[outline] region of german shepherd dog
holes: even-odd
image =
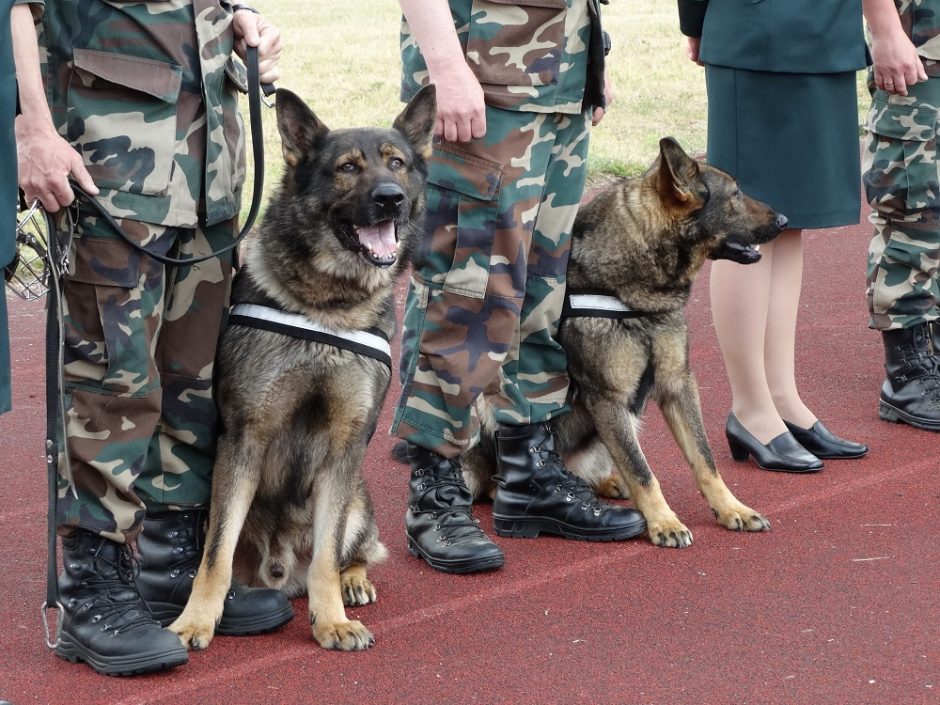
[[[374,642],[373,636],[361,622],[347,619],[344,607],[375,602],[377,592],[367,577],[367,568],[385,557],[361,469],[391,378],[391,358],[386,346],[395,329],[392,283],[407,263],[419,233],[425,207],[424,190],[435,112],[434,88],[419,91],[388,130],[362,128],[330,131],[301,99],[283,88],[276,93],[276,112],[286,169],[257,235],[246,240],[244,261],[233,286],[233,309],[219,346],[216,389],[223,424],[213,474],[209,524],[203,557],[187,606],[171,627],[186,645],[203,650],[211,642],[232,577],[237,542],[256,558],[258,583],[285,590],[291,598],[307,592],[312,635],[322,647],[362,651]]]
[[[568,271],[568,297],[558,336],[568,355],[570,413],[553,421],[558,447],[569,469],[606,497],[631,498],[647,520],[650,541],[661,546],[686,547],[692,543],[691,532],[670,509],[638,443],[637,429],[648,399],[655,399],[718,522],[731,530],[763,531],[771,527],[766,518],[737,500],[721,479],[706,439],[696,381],[689,366],[687,325],[684,312],[694,278],[707,259],[728,259],[747,265],[761,258],[754,246],[771,241],[786,227],[787,218],[742,193],[730,175],[689,157],[673,139],[661,139],[659,157],[643,175],[621,180],[580,208],[574,225],[572,251]],[[492,438],[487,439],[463,456],[464,476],[476,498],[495,491]],[[485,426],[489,412],[478,406]]]

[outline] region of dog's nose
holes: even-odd
[[[785,229],[788,223],[788,219],[785,215],[778,213],[775,222],[775,226],[781,230]]]
[[[404,199],[404,192],[397,184],[391,183],[383,183],[375,187],[370,194],[375,203],[385,208],[396,207],[401,204]]]

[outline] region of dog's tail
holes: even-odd
[[[403,440],[399,440],[393,447],[390,453],[391,457],[397,462],[401,464],[408,464],[407,449],[407,443]]]

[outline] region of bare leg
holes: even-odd
[[[804,428],[810,428],[817,419],[803,402],[797,389],[795,374],[795,341],[803,268],[803,248],[800,230],[791,230],[784,233],[774,241],[774,256],[772,266],[772,283],[765,341],[764,358],[768,384],[778,414],[784,419]]]
[[[747,266],[724,260],[714,261],[710,275],[710,298],[713,321],[732,394],[732,410],[742,424],[763,444],[787,430],[777,412],[767,380],[764,351],[771,296],[775,295],[772,276],[776,241],[761,246],[762,257],[759,262]]]

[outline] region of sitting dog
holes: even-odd
[[[622,179],[580,208],[574,226],[566,302],[558,337],[566,350],[571,381],[567,400],[572,412],[554,420],[557,446],[569,470],[585,479],[602,496],[632,499],[647,521],[649,539],[660,546],[685,547],[692,543],[692,534],[669,507],[638,443],[637,431],[647,400],[655,399],[719,523],[732,530],[762,531],[771,528],[767,519],[735,498],[718,473],[706,438],[697,387],[688,359],[688,332],[684,312],[694,278],[707,259],[729,259],[742,264],[754,263],[761,257],[755,246],[773,240],[787,225],[786,217],[742,193],[730,175],[689,157],[672,138],[660,140],[660,156],[641,177]],[[484,432],[482,442],[463,456],[463,470],[469,488],[477,498],[495,491],[493,434]],[[477,406],[485,430],[496,428],[484,404]]]
[[[390,339],[396,329],[392,288],[418,237],[425,205],[424,190],[435,112],[434,88],[420,90],[388,129],[329,130],[296,95],[280,88],[276,95],[277,120],[286,167],[280,186],[270,202],[259,233],[246,240],[244,263],[234,282],[230,320],[219,345],[216,392],[223,423],[213,474],[209,524],[203,557],[188,604],[170,628],[189,646],[201,650],[210,644],[232,577],[233,558],[239,538],[256,558],[258,582],[296,596],[307,592],[313,636],[322,647],[362,651],[374,642],[373,636],[361,622],[348,620],[343,606],[373,603],[377,593],[367,577],[367,568],[384,557],[361,467],[368,442],[373,435],[391,377]]]

